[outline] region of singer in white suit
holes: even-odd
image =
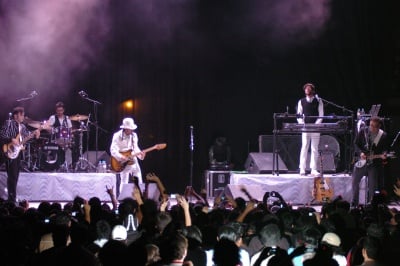
[[[299,124],[310,123],[315,123],[317,124],[322,123],[322,118],[315,118],[318,117],[322,117],[324,114],[324,110],[323,101],[319,99],[316,93],[315,86],[311,83],[307,83],[303,86],[303,90],[306,96],[298,101],[297,109],[297,113],[300,117],[297,119]],[[320,133],[302,133],[302,143],[299,162],[300,175],[306,175],[306,166],[308,151],[311,143],[311,154],[310,163],[311,175],[316,176],[320,174],[317,170],[318,153],[318,149],[320,138]]]
[[[128,183],[130,174],[137,177],[139,183],[143,183],[141,169],[139,164],[138,159],[143,160],[145,157],[145,153],[141,151],[138,145],[138,136],[134,131],[137,127],[137,126],[132,118],[124,118],[119,130],[113,134],[112,142],[110,147],[110,151],[111,155],[116,159],[121,162],[125,162],[128,160],[132,160],[133,164],[127,164],[126,166],[120,174],[121,180],[119,190],[121,193],[123,185]],[[126,151],[131,151],[131,155],[137,154],[131,158],[121,153],[128,152]]]

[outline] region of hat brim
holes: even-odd
[[[119,127],[122,129],[126,129],[135,130],[137,127],[137,125],[135,125],[132,127],[126,127],[122,125]]]

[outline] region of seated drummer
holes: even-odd
[[[60,101],[55,104],[55,114],[51,115],[46,123],[53,128],[53,133],[52,140],[61,147],[60,151],[58,155],[61,156],[61,163],[67,161],[67,165],[72,164],[71,152],[70,148],[72,140],[72,123],[68,116],[64,115],[65,110],[63,102]],[[63,132],[62,128],[63,129],[67,129],[67,132]],[[66,133],[66,135],[63,134]]]
[[[72,128],[72,124],[70,119],[63,113],[65,112],[64,103],[62,102],[57,102],[55,106],[56,107],[55,112],[56,110],[56,113],[50,116],[47,122],[48,124],[54,128],[63,127],[69,128],[70,129]]]

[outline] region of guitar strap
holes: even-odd
[[[379,142],[381,137],[382,137],[383,133],[383,130],[381,129],[380,128],[377,135],[374,139],[373,143],[376,147],[377,146]]]
[[[22,141],[21,126],[20,122],[19,124],[18,122],[18,128],[19,140],[20,144]]]

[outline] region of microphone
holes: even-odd
[[[193,133],[193,126],[190,126],[190,150],[194,151],[192,150],[194,150],[194,146]]]
[[[11,120],[12,115],[11,111],[10,113],[8,113],[9,118],[7,119],[10,120]]]
[[[31,99],[32,98],[38,95],[37,91],[35,90],[33,90],[30,94]]]
[[[83,98],[85,98],[89,95],[84,91],[82,90],[77,93]]]

